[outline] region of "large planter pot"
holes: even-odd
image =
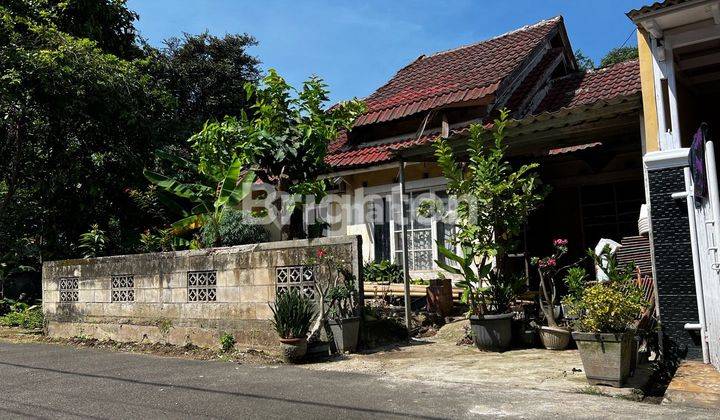
[[[295,363],[299,362],[303,359],[307,352],[307,338],[300,338],[284,339],[280,338],[281,346],[281,355],[284,361],[288,363]]]
[[[546,349],[553,350],[565,350],[569,345],[571,334],[567,329],[542,326],[540,329],[540,336],[542,344]]]
[[[503,351],[510,348],[512,336],[512,324],[513,312],[508,314],[492,315],[486,315],[479,317],[474,315],[470,317],[471,331],[473,336],[473,340],[477,348],[484,351]]]
[[[620,334],[612,333],[593,333],[573,332],[572,335],[578,346],[588,382],[592,385],[607,385],[615,387],[619,387],[623,385],[629,375],[631,364],[634,334],[630,332]]]
[[[357,348],[359,334],[360,320],[360,316],[351,318],[335,320],[330,320],[329,324],[333,337],[334,343],[339,353],[350,352],[354,352]]]

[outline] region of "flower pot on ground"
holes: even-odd
[[[561,313],[561,306],[557,304],[558,296],[557,277],[566,272],[574,272],[574,263],[560,267],[558,263],[568,250],[568,241],[564,239],[554,239],[553,244],[553,255],[543,258],[533,258],[532,262],[537,268],[540,280],[540,308],[548,326],[541,326],[539,332],[542,344],[548,350],[563,350],[567,348],[571,339],[570,329],[560,322]]]
[[[621,387],[630,375],[634,334],[630,332],[620,333],[595,333],[573,332],[572,335],[576,342],[580,353],[585,373],[589,384],[594,385],[607,385],[615,387]]]
[[[642,291],[634,279],[634,266],[619,268],[613,256],[606,246],[599,257],[591,253],[609,280],[596,283],[585,289],[577,304],[581,315],[575,325],[576,331],[572,334],[577,343],[588,382],[593,385],[599,384],[619,387],[623,385],[630,373],[633,356],[635,332],[629,327],[644,309],[646,305]]]
[[[358,342],[360,326],[360,317],[351,317],[353,318],[330,319],[329,324],[335,346],[338,352],[343,353],[356,351]]]
[[[438,265],[445,270],[454,274],[461,274],[465,278],[457,284],[464,289],[462,301],[469,305],[471,329],[474,343],[479,350],[488,351],[504,351],[509,349],[512,343],[512,321],[514,314],[510,308],[511,304],[520,291],[525,285],[525,279],[501,273],[483,258],[481,263],[476,267],[477,275],[472,266],[475,260],[473,252],[470,248],[463,247],[464,256],[456,255],[443,246],[439,244],[439,252],[449,259],[457,263],[460,268],[453,267],[441,261],[437,261]]]
[[[474,343],[478,349],[486,351],[504,351],[510,348],[512,337],[512,323],[513,313],[507,313],[503,314],[478,316],[474,315],[470,316],[470,321],[471,331]]]
[[[289,363],[296,363],[302,360],[307,351],[307,335],[312,321],[315,315],[315,308],[313,302],[299,291],[295,289],[291,289],[283,293],[277,294],[275,303],[269,306],[273,313],[273,318],[271,322],[279,336],[281,345],[281,354],[284,360]]]
[[[320,309],[315,322],[311,337],[318,333],[323,326],[329,327],[335,350],[341,353],[356,351],[358,345],[360,325],[359,308],[359,302],[355,276],[350,272],[348,262],[320,247],[316,253],[316,257],[307,262],[318,267],[318,273],[315,284],[315,291],[318,297]]]
[[[565,350],[569,344],[571,336],[571,332],[565,328],[557,327],[541,326],[539,333],[542,344],[546,349],[553,350]]]

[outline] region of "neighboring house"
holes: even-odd
[[[556,17],[474,44],[417,58],[366,99],[368,111],[359,118],[351,132],[342,134],[332,145],[327,161],[334,170],[329,176],[345,199],[345,206],[334,205],[321,211],[339,216],[330,226],[328,235],[358,234],[363,237],[363,259],[368,260],[390,259],[398,263],[402,261],[402,248],[399,197],[401,174],[411,203],[405,210],[408,215],[408,257],[410,276],[414,278],[436,277],[437,241],[445,241],[453,229],[437,219],[424,223],[416,218],[416,198],[429,191],[444,197],[446,181],[436,164],[431,143],[438,136],[447,136],[462,150],[470,123],[490,122],[502,107],[511,110],[513,121],[508,131],[509,155],[514,162],[540,161],[542,180],[553,187],[553,192],[528,226],[523,245],[511,262],[520,270],[526,270],[528,256],[548,254],[552,238],[565,237],[570,239],[573,255],[578,256],[603,237],[619,241],[624,237],[638,235],[637,222],[641,204],[645,202],[642,165],[644,149],[640,124],[641,108],[639,66],[636,60],[585,73],[579,72],[562,17]],[[383,218],[368,220],[364,215],[382,210]],[[363,210],[339,214],[349,208],[351,203]]]
[[[720,257],[718,253],[720,233],[720,204],[713,142],[699,143],[692,151],[693,137],[703,122],[717,133],[720,121],[717,105],[720,100],[720,0],[674,0],[656,3],[628,13],[628,17],[638,25],[638,39],[644,113],[644,126],[647,148],[644,158],[652,226],[653,262],[658,295],[659,318],[666,338],[665,343],[672,345],[682,352],[688,349],[688,358],[703,358],[706,363],[711,362],[720,369]]]

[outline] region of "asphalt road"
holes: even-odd
[[[326,418],[451,418],[486,417],[545,418],[549,417],[620,418],[709,418],[720,414],[701,410],[692,410],[638,403],[592,395],[553,393],[523,389],[504,389],[488,387],[400,380],[389,377],[317,371],[291,366],[246,366],[228,362],[188,360],[78,348],[47,344],[16,344],[0,343],[0,418]]]

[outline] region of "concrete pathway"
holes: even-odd
[[[545,418],[549,417],[578,418],[708,418],[719,413],[697,409],[683,409],[645,404],[597,396],[476,384],[472,385],[417,381],[358,373],[318,371],[290,366],[247,366],[217,361],[208,362],[77,348],[41,343],[18,344],[0,343],[0,417],[35,418],[384,418]]]

